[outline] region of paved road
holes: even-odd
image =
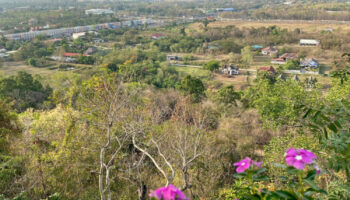
[[[313,75],[321,75],[314,72],[309,72],[303,73],[298,70],[286,70],[282,72],[285,72],[283,73],[292,74],[303,74],[308,75],[306,74]],[[204,67],[195,65],[176,64],[174,63],[170,63],[168,64],[172,66],[184,67],[197,68],[201,68],[201,69]],[[240,71],[245,72],[255,72],[256,74],[257,70],[255,69],[240,69]]]
[[[169,65],[174,66],[183,67],[198,68],[204,68],[202,66],[192,65],[177,64],[173,63],[168,63]]]

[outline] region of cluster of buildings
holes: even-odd
[[[85,53],[79,54],[81,53],[76,53],[66,52],[61,56],[51,56],[50,59],[55,61],[66,62],[75,62],[77,57],[82,56],[86,57],[94,54],[99,50],[95,47],[89,47],[88,49],[83,52]]]
[[[300,63],[300,67],[301,71],[306,71],[318,68],[319,64],[317,60],[313,58],[306,58],[301,60],[301,62],[299,59],[299,57],[297,53],[284,53],[278,57],[271,60],[271,64],[280,64],[278,65],[286,64],[288,60],[298,60]],[[279,52],[277,48],[269,46],[261,49],[261,54],[264,55],[272,57],[276,57],[277,56]],[[305,46],[317,46],[321,44],[318,40],[308,39],[302,39],[299,41],[299,45],[304,47]]]
[[[5,35],[6,38],[10,40],[31,40],[35,38],[36,36],[41,35],[51,38],[69,37],[73,35],[75,33],[79,33],[93,31],[98,31],[104,29],[116,29],[126,27],[132,27],[136,26],[149,25],[160,24],[161,22],[157,20],[147,19],[144,19],[140,20],[132,20],[120,22],[116,22],[100,24],[95,25],[81,26],[66,28],[57,29],[53,29],[38,31],[25,32],[23,33],[9,34]]]

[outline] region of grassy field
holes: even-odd
[[[3,75],[8,76],[14,75],[19,71],[23,71],[27,72],[31,74],[37,74],[43,76],[47,76],[52,74],[56,72],[55,70],[51,70],[48,68],[39,68],[27,65],[23,62],[6,62],[4,63],[3,64],[1,68],[0,66],[0,70]]]
[[[36,74],[45,77],[49,76],[57,72],[58,70],[57,68],[60,63],[54,63],[54,62],[48,67],[41,67],[41,68],[28,65],[23,62],[4,62],[2,66],[0,68],[0,73],[5,76],[9,76],[14,75],[19,71],[24,71],[31,74]],[[81,73],[92,68],[92,66],[90,65],[75,64],[71,64],[76,68],[71,72]]]
[[[180,74],[181,76],[190,75],[196,77],[198,77],[202,79],[208,79],[210,76],[210,72],[207,70],[205,70],[201,68],[185,67],[176,67],[176,69]]]

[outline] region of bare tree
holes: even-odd
[[[85,109],[90,116],[94,116],[98,118],[96,125],[102,128],[105,135],[103,143],[100,149],[99,164],[99,191],[101,200],[112,200],[111,185],[111,170],[113,169],[116,158],[121,151],[125,142],[131,137],[127,133],[120,131],[116,131],[121,127],[117,125],[126,118],[131,111],[132,103],[130,103],[131,97],[135,95],[137,91],[130,92],[124,84],[109,80],[105,81],[97,81],[93,87],[86,87],[81,93],[81,98],[87,102]]]
[[[130,124],[129,129],[129,133],[131,133],[132,137],[132,143],[135,148],[141,152],[152,161],[152,162],[158,171],[163,175],[165,180],[166,180],[166,186],[173,181],[175,174],[174,168],[173,167],[169,161],[162,152],[158,143],[152,136],[150,137],[146,137],[146,133],[144,128],[138,124],[134,123],[135,124]],[[137,139],[141,139],[146,140],[144,147],[138,144]],[[160,164],[166,165],[169,169],[171,171],[170,175],[166,173],[166,171],[162,165]],[[146,139],[149,138],[151,139]]]

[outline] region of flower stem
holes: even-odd
[[[303,171],[301,171],[303,170],[299,171],[298,177],[299,185],[299,191],[301,195],[299,199],[302,200],[303,198],[304,189],[303,186]]]

